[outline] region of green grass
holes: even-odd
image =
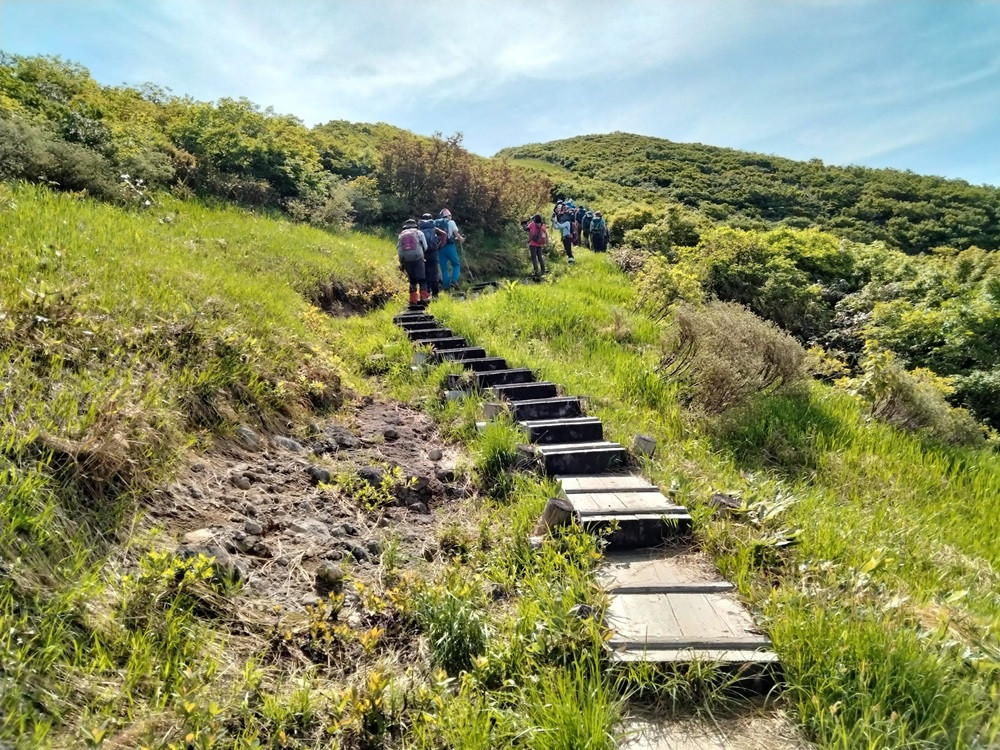
[[[824,747],[989,747],[1000,735],[1000,596],[1000,546],[991,521],[1000,510],[1000,459],[991,452],[943,447],[883,425],[867,423],[860,405],[846,393],[816,383],[801,396],[770,396],[722,420],[707,423],[683,412],[674,386],[653,374],[661,326],[641,313],[629,282],[605,258],[583,253],[579,263],[555,283],[511,286],[468,303],[442,302],[435,311],[451,328],[515,366],[529,366],[574,394],[587,395],[591,412],[605,420],[612,438],[627,443],[636,432],[653,434],[660,444],[649,471],[662,484],[676,483],[682,503],[700,507],[713,491],[734,492],[769,513],[763,523],[724,521],[698,510],[698,534],[723,571],[736,581],[770,631],[787,672],[787,694],[809,734]],[[786,537],[798,542],[793,548],[777,544]]]

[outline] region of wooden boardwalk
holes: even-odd
[[[395,318],[412,339],[431,346],[435,360],[461,362],[466,374],[449,378],[448,387],[455,390],[476,390],[494,397],[484,410],[487,420],[507,412],[524,430],[527,441],[521,452],[541,472],[558,479],[563,498],[571,503],[575,516],[585,528],[606,533],[605,556],[596,578],[610,598],[604,624],[611,630],[610,661],[625,664],[642,662],[676,669],[697,663],[711,663],[735,675],[745,685],[770,688],[770,680],[780,667],[768,636],[759,630],[735,591],[691,540],[691,514],[657,486],[629,471],[630,456],[621,444],[605,440],[601,420],[586,416],[581,399],[563,394],[555,383],[540,382],[530,370],[514,367],[439,326],[422,310],[414,309]],[[658,721],[655,731],[629,721],[635,732],[626,747],[665,750],[759,747],[796,748],[767,732],[711,733],[696,725],[686,734],[675,732],[678,722]]]

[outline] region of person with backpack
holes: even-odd
[[[397,240],[397,252],[401,268],[406,274],[409,281],[410,303],[415,304],[419,301],[426,302],[430,296],[427,290],[425,262],[424,258],[427,247],[426,240],[423,232],[418,228],[416,220],[411,218],[405,221]]]
[[[582,219],[581,224],[584,245],[588,247],[592,247],[590,241],[590,231],[592,222],[594,215],[592,211],[586,210]]]
[[[575,260],[572,250],[572,223],[571,215],[567,212],[559,215],[554,222],[554,228],[559,229],[561,233],[562,243],[570,264],[574,264]]]
[[[439,250],[439,261],[441,270],[443,289],[447,292],[453,285],[457,288],[460,275],[461,265],[456,245],[456,243],[464,243],[464,236],[460,233],[449,209],[445,208],[440,211],[439,217],[436,221],[436,225],[446,233],[445,244]]]
[[[590,228],[592,248],[596,252],[605,252],[607,249],[608,235],[608,228],[605,220],[600,211],[595,211]]]
[[[582,228],[582,222],[586,211],[582,205],[576,209],[574,218],[576,226],[576,230],[574,238],[574,244],[579,246],[581,244]]]
[[[533,266],[535,279],[539,280],[546,270],[544,256],[544,251],[548,244],[548,237],[546,228],[541,214],[536,213],[525,227],[528,234],[528,243],[530,258]]]
[[[426,277],[431,295],[436,299],[439,295],[441,288],[441,284],[439,272],[439,251],[444,245],[447,239],[447,235],[445,231],[437,226],[431,214],[425,212],[418,223],[418,227],[424,235],[427,245],[427,249],[424,256]]]

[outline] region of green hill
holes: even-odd
[[[547,171],[556,181],[557,192],[619,209],[624,201],[680,204],[712,220],[750,229],[784,226],[802,228],[815,226],[856,242],[882,241],[907,253],[922,253],[940,245],[963,249],[973,245],[989,250],[1000,248],[1000,188],[887,169],[829,166],[818,160],[803,162],[761,154],[622,133],[591,135],[503,149],[499,154],[534,166],[541,162],[563,168],[565,172]]]

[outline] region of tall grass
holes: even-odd
[[[530,366],[571,393],[587,396],[590,411],[605,420],[612,439],[626,440],[639,431],[659,438],[658,456],[647,466],[656,480],[677,486],[680,500],[698,509],[698,534],[723,571],[739,584],[769,630],[785,666],[789,695],[810,735],[825,747],[987,747],[1000,738],[1000,587],[1000,546],[991,521],[1000,511],[1000,458],[988,451],[948,447],[866,420],[860,403],[842,391],[816,384],[797,396],[771,395],[713,421],[693,417],[678,406],[677,387],[654,374],[655,352],[664,324],[644,316],[628,280],[602,257],[583,253],[578,265],[555,282],[534,286],[514,285],[467,303],[441,302],[435,311],[450,327],[516,366]],[[714,491],[738,494],[755,512],[724,519],[700,509]]]

